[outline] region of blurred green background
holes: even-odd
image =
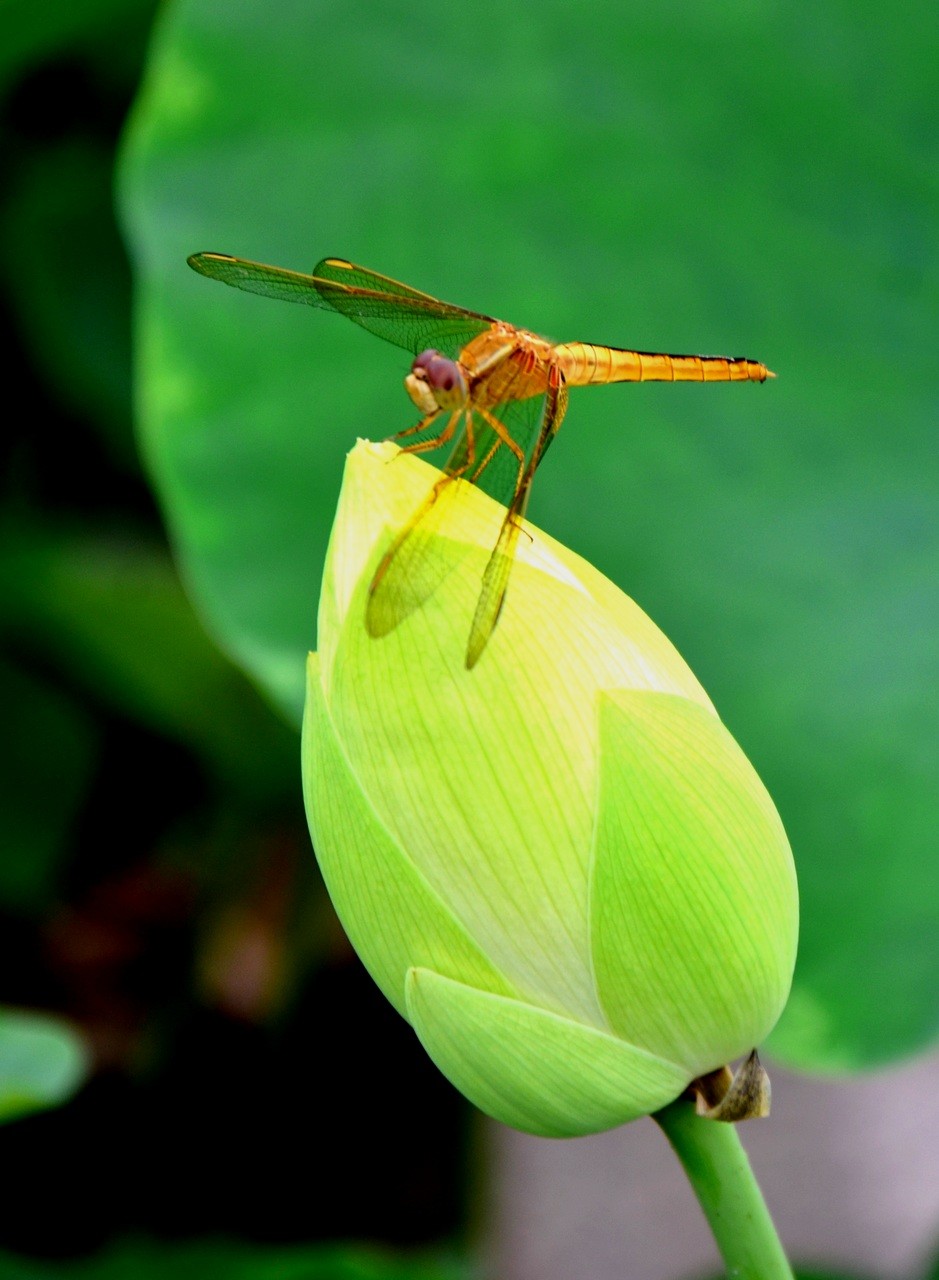
[[[731,352],[764,360],[780,377],[764,387],[643,386],[580,390],[536,483],[530,517],[609,573],[675,641],[770,788],[792,839],[803,892],[802,946],[793,999],[767,1050],[778,1061],[811,1071],[855,1070],[900,1059],[934,1042],[939,1021],[939,883],[935,854],[939,708],[936,317],[939,300],[939,35],[927,5],[891,14],[872,4],[593,5],[463,10],[407,5],[82,0],[39,7],[11,0],[0,11],[0,277],[7,394],[0,551],[0,688],[7,711],[2,774],[0,1102],[2,1161],[18,1171],[0,1243],[22,1256],[0,1275],[46,1275],[23,1258],[81,1256],[133,1234],[169,1241],[153,1263],[228,1273],[224,1257],[187,1259],[172,1241],[222,1232],[277,1243],[353,1237],[415,1247],[458,1238],[466,1216],[465,1112],[361,974],[321,893],[299,805],[296,731],[304,652],[314,645],[319,578],[345,454],[358,434],[379,438],[411,423],[404,354],[334,317],[225,291],[186,270],[186,254],[209,248],[308,271],[324,255],[346,256],[444,298],[557,337],[673,351]],[[328,1256],[323,1275],[401,1275],[398,1262]],[[327,1181],[315,1194],[283,1161],[292,1142]],[[143,1274],[145,1246],[101,1264]],[[351,1069],[363,1059],[381,1065],[364,1096]]]

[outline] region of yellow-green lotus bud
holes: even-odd
[[[419,608],[381,639],[369,635],[364,621],[369,587],[380,558],[440,474],[392,446],[362,444],[350,454],[326,566],[319,616],[319,653],[310,658],[303,764],[306,802],[313,840],[329,892],[351,941],[381,989],[412,1026],[438,1067],[482,1110],[516,1128],[549,1136],[586,1135],[652,1112],[676,1097],[692,1080],[751,1050],[773,1027],[789,991],[797,936],[797,890],[790,849],[771,799],[679,654],[636,605],[591,566],[533,526],[521,538],[502,616],[477,666],[467,671],[463,658],[481,578],[504,511],[468,484],[450,507],[444,536],[429,538],[427,579],[437,586]]]

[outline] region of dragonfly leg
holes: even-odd
[[[395,433],[391,438],[396,441],[418,434],[428,429],[440,415],[443,411],[438,408],[429,413],[417,423],[410,427],[404,429]],[[405,449],[409,446],[401,446]]]
[[[463,475],[468,469],[474,465],[476,457],[476,437],[473,424],[472,410],[468,405],[465,410],[465,434],[463,444],[464,456],[462,464],[458,468],[451,470],[448,466],[448,473],[458,477]]]
[[[499,419],[482,407],[477,407],[477,410],[496,434],[498,440],[489,451],[478,469],[474,478],[479,475],[491,459],[499,444],[505,444],[516,457],[518,464],[518,474],[514,491],[518,493],[525,473],[526,459],[522,449],[509,433],[504,425]]]
[[[448,480],[452,480],[462,478],[468,470],[474,466],[476,455],[476,437],[473,424],[472,407],[466,406],[456,412],[464,415],[464,431],[446,464],[444,468]],[[473,472],[473,480],[477,473]]]
[[[476,483],[487,467],[498,450],[502,445],[501,440],[497,439],[492,445],[488,451],[480,461],[470,478],[473,483]]]
[[[418,453],[429,452],[447,443],[452,437],[456,429],[457,421],[463,409],[457,409],[449,418],[446,425],[440,434],[430,439],[402,446],[402,450],[409,453]],[[413,427],[396,434],[393,438],[397,440],[412,434],[416,434],[430,426],[442,411],[438,409]]]

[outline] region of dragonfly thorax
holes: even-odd
[[[429,414],[438,409],[457,409],[465,403],[467,398],[467,387],[465,378],[460,364],[429,348],[414,359],[410,373],[405,380],[405,386],[411,399],[423,414]]]

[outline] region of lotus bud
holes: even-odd
[[[381,990],[413,1028],[437,1066],[481,1110],[518,1129],[550,1137],[598,1132],[660,1109],[700,1077],[749,1052],[773,1028],[789,992],[797,940],[797,888],[790,848],[769,795],[684,661],[638,606],[589,564],[530,524],[521,537],[502,615],[477,666],[467,671],[463,656],[481,579],[505,511],[477,488],[460,482],[445,523],[427,542],[435,588],[400,624],[378,639],[364,625],[369,586],[385,552],[440,474],[394,446],[361,443],[350,453],[327,559],[319,615],[319,653],[310,656],[303,747],[305,800],[313,841],[328,891],[351,942]]]

